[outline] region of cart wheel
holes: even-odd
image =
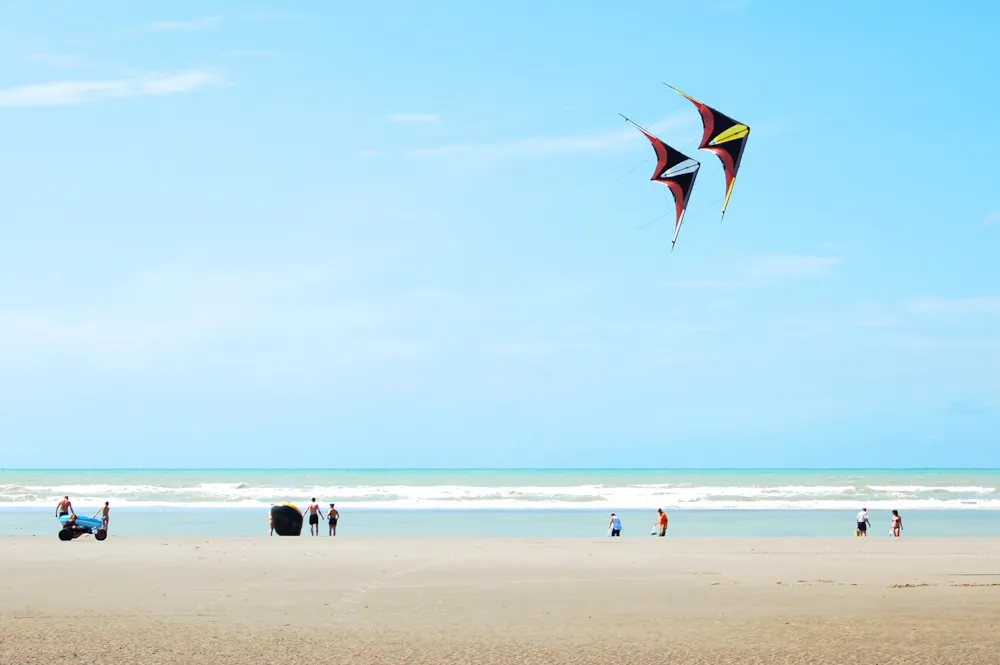
[[[96,540],[101,541],[105,540],[107,537],[107,531],[103,528],[95,531],[94,536]]]
[[[73,536],[72,532],[68,529],[63,529],[58,532],[58,536],[61,541],[68,541],[72,540]]]

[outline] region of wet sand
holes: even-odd
[[[200,663],[205,665],[283,663],[729,663],[1000,663],[1000,539],[684,539],[560,539],[244,538],[219,539],[111,538],[100,544],[89,537],[64,544],[53,537],[0,537],[0,663],[14,665]]]

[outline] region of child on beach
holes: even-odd
[[[110,512],[109,502],[106,501],[103,507],[95,516],[100,515],[102,522],[102,528],[106,530],[108,529],[109,521],[109,510]]]

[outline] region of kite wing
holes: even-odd
[[[713,153],[720,159],[724,168],[726,180],[726,191],[722,209],[723,216],[729,201],[750,131],[749,126],[739,122],[713,108],[706,105],[672,86],[665,84],[679,94],[685,97],[695,105],[701,115],[704,131],[699,148]]]
[[[651,180],[662,183],[670,189],[674,197],[676,213],[675,222],[675,230],[671,250],[676,242],[683,219],[700,165],[700,163],[668,145],[626,117],[625,119],[635,126],[651,142],[657,157],[657,164]]]

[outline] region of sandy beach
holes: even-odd
[[[110,538],[102,544],[88,538],[64,544],[52,538],[11,537],[0,539],[0,663],[7,665],[202,663],[208,665],[274,663],[838,663],[1000,663],[1000,541],[984,539],[703,539],[669,540],[309,538],[202,539]]]

